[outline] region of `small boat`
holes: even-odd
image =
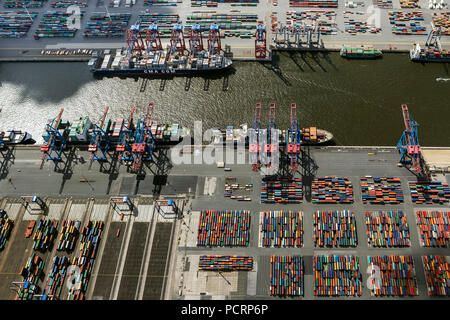
[[[345,58],[352,59],[373,59],[380,58],[382,55],[382,51],[371,46],[350,47],[350,46],[343,45],[343,46],[340,51],[340,55]]]
[[[445,82],[450,81],[450,78],[444,78],[440,77],[435,79],[437,80],[435,81],[441,82]]]
[[[5,132],[0,132],[0,140],[4,143],[9,145],[9,144],[13,145],[18,144],[24,144],[33,143],[34,141],[32,138],[31,134],[27,133],[28,132],[23,132],[20,130],[9,130]]]

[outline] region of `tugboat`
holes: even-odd
[[[376,59],[382,57],[382,51],[378,49],[374,49],[374,47],[372,46],[368,46],[352,47],[344,45],[343,46],[340,51],[340,55],[345,58],[352,59]]]

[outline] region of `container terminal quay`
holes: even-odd
[[[279,299],[286,296],[297,299],[449,299],[448,269],[449,172],[450,148],[427,148],[414,145],[416,124],[405,110],[406,129],[396,146],[377,147],[301,146],[296,139],[288,140],[283,157],[277,174],[265,175],[264,170],[272,166],[255,162],[255,142],[251,133],[249,147],[232,151],[234,159],[245,154],[245,164],[228,161],[206,164],[192,160],[208,148],[200,145],[157,146],[151,151],[152,161],[144,157],[138,170],[120,163],[114,155],[108,153],[106,161],[91,161],[93,152],[85,146],[68,146],[63,152],[59,161],[45,161],[52,139],[41,145],[8,145],[2,149],[0,184],[2,224],[2,249],[0,253],[0,299],[72,300],[145,299]],[[296,275],[284,278],[291,283],[279,282],[279,273],[285,264],[276,263],[275,259],[291,257],[302,256],[289,264],[299,263]],[[271,236],[264,218],[270,212],[277,214],[296,213],[301,221],[281,220],[272,226],[276,234]],[[381,289],[371,289],[368,279],[375,265],[383,272]],[[73,276],[66,267],[71,264],[80,268],[78,282],[73,286],[66,285]],[[191,159],[193,164],[181,163],[172,157],[183,155]],[[235,220],[221,220],[220,215],[232,214]],[[348,259],[334,262],[335,271],[330,270],[330,259]],[[302,147],[297,156],[291,150]],[[208,214],[215,216],[205,224]],[[335,215],[346,214],[344,221]],[[101,140],[93,139],[99,148]],[[290,136],[297,134],[291,127]],[[216,226],[220,221],[225,229]],[[384,265],[378,259],[387,259]]]
[[[91,55],[89,50],[126,48],[126,29],[137,23],[145,30],[152,23],[159,23],[164,48],[169,42],[170,28],[179,21],[184,26],[187,37],[187,27],[197,23],[203,24],[218,23],[220,27],[222,48],[228,46],[234,60],[258,60],[255,55],[255,30],[260,20],[265,26],[267,31],[266,56],[262,60],[270,58],[272,49],[287,49],[285,45],[275,43],[284,37],[282,27],[300,26],[320,29],[320,38],[314,46],[307,43],[299,48],[303,50],[339,50],[344,44],[354,46],[371,45],[386,52],[409,51],[415,43],[425,44],[432,22],[441,28],[441,44],[444,49],[450,49],[450,41],[446,38],[450,34],[449,17],[447,3],[438,1],[432,8],[427,0],[407,1],[392,0],[384,1],[357,1],[337,0],[317,2],[311,1],[268,1],[191,1],[187,0],[169,1],[99,1],[78,1],[82,15],[76,27],[68,27],[67,7],[73,2],[67,1],[33,1],[25,8],[13,3],[5,3],[0,14],[1,21],[5,24],[0,41],[0,61],[87,61]]]

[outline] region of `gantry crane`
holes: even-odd
[[[142,55],[145,50],[145,44],[140,31],[140,26],[139,24],[135,24],[130,27],[131,28],[127,30],[127,57],[133,56],[136,52],[139,56],[143,56]]]
[[[399,162],[406,165],[411,165],[412,170],[414,171],[417,176],[423,177],[427,175],[423,163],[421,148],[419,143],[417,127],[418,125],[416,121],[412,118],[409,112],[406,104],[402,104],[402,111],[405,127],[405,129],[397,145],[397,147],[400,153],[401,157]]]
[[[151,119],[153,111],[153,102],[150,102],[148,106],[145,118],[140,119],[137,124],[134,137],[134,141],[132,147],[133,160],[132,171],[139,172],[142,166],[142,161],[151,161],[154,148],[155,144],[153,136],[151,130]]]
[[[252,171],[258,171],[260,164],[260,153],[262,150],[262,145],[261,147],[262,142],[260,138],[262,128],[261,127],[261,103],[257,103],[255,109],[255,116],[252,130],[249,130],[250,135],[249,138],[249,159],[252,166]]]
[[[119,141],[116,147],[116,151],[120,160],[127,161],[133,161],[131,150],[132,152],[132,140],[134,127],[133,122],[133,115],[136,108],[132,107],[129,119],[123,122],[122,125],[119,137]]]
[[[62,161],[61,155],[67,143],[67,142],[63,135],[59,131],[60,127],[62,114],[65,109],[61,108],[57,118],[51,119],[50,118],[48,122],[45,127],[45,132],[48,137],[44,143],[42,144],[40,149],[43,153],[42,160],[40,165],[40,169],[42,169],[44,165],[45,161],[52,160],[57,162]],[[52,152],[56,152],[56,155],[52,156]]]
[[[277,154],[278,150],[279,138],[279,133],[276,128],[275,119],[275,108],[276,106],[274,102],[271,102],[269,109],[269,119],[267,132],[264,150],[266,158],[269,160],[265,163],[270,166],[271,162],[272,156]]]
[[[203,43],[203,39],[202,34],[201,27],[199,24],[195,24],[191,26],[189,37],[189,42],[190,54],[195,57],[195,54],[204,50]]]
[[[256,29],[255,50],[255,58],[266,58],[266,28],[262,21],[259,21]]]
[[[107,161],[107,153],[109,149],[110,144],[110,140],[108,134],[109,125],[109,121],[105,124],[106,117],[110,107],[106,107],[105,111],[99,123],[100,124],[94,124],[94,128],[93,128],[91,141],[88,147],[88,151],[92,153],[90,157],[90,164],[91,166],[93,161]],[[100,149],[101,155],[97,155],[98,150]]]
[[[4,132],[0,130],[0,149],[4,148],[6,145],[6,144],[3,140]],[[1,107],[0,110],[0,114],[2,110],[2,109]]]
[[[173,26],[170,41],[170,54],[173,55],[176,53],[181,53],[179,54],[183,55],[185,50],[186,50],[185,41],[183,31],[183,26],[179,23]]]
[[[208,51],[210,56],[215,54],[219,54],[221,50],[221,46],[220,33],[219,27],[217,24],[213,23],[210,27],[208,39]]]
[[[152,51],[157,51],[162,50],[162,45],[158,28],[158,24],[156,23],[152,23],[148,28],[146,32],[145,44],[146,48],[146,52],[149,53]]]
[[[298,123],[296,113],[296,103],[291,103],[290,123],[291,123],[286,135],[286,141],[287,153],[290,163],[291,171],[296,172],[298,167],[299,158],[301,147],[301,133],[298,127]]]

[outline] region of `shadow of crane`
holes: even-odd
[[[0,162],[0,180],[6,178],[12,165],[14,164],[15,156],[15,149],[16,148],[7,146],[0,150],[0,157],[1,155]]]

